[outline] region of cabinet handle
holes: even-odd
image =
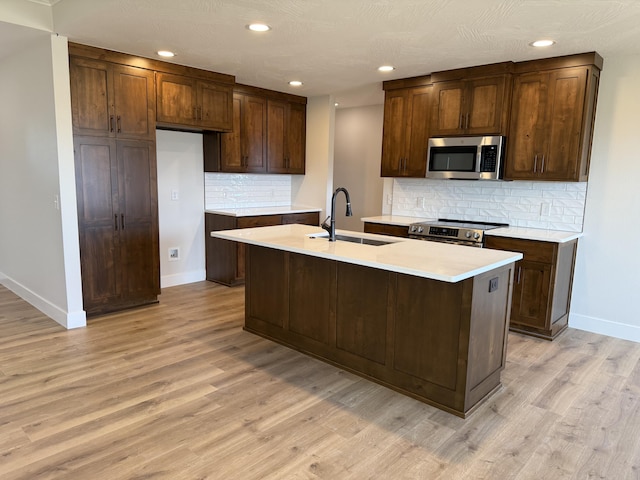
[[[198,118],[198,107],[194,106],[193,109],[193,117],[196,121]]]
[[[118,215],[116,214],[115,213],[114,218],[115,216],[114,221],[115,219],[114,223],[115,229],[117,232],[118,228]]]
[[[533,173],[536,173],[537,171],[537,165],[538,155],[536,154],[534,158],[534,164]]]
[[[459,125],[459,129],[464,129],[464,114],[461,114],[460,116]]]
[[[124,214],[121,214],[121,229],[124,230],[125,228]]]
[[[120,117],[118,114],[116,123],[117,125],[117,133],[121,133],[121,116]]]
[[[544,173],[545,161],[545,155],[543,155],[542,158],[541,166],[541,170],[540,172],[541,174]]]
[[[465,129],[468,129],[469,128],[470,114],[468,113],[466,114]]]
[[[109,122],[109,130],[112,134],[114,131],[114,116],[112,115],[110,115]]]
[[[518,266],[518,270],[517,279],[516,283],[519,284],[520,284],[521,278],[521,266]]]

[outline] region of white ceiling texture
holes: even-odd
[[[50,5],[55,32],[67,36],[71,41],[152,58],[158,49],[168,49],[177,52],[174,62],[236,76],[236,82],[307,96],[332,95],[344,106],[378,103],[382,100],[381,81],[421,75],[440,70],[512,60],[518,61],[592,51],[598,51],[606,60],[609,55],[640,54],[640,0],[160,0],[23,0]],[[538,38],[550,38],[558,42],[553,46],[536,50],[528,44]],[[273,29],[265,33],[250,32],[245,25],[262,21]],[[396,66],[394,71],[384,74],[377,71],[377,67],[384,64]],[[290,87],[287,82],[294,79],[305,82],[300,88]]]

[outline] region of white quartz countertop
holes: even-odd
[[[294,205],[289,206],[256,207],[252,208],[239,208],[217,209],[206,209],[204,213],[210,213],[238,217],[267,215],[288,214],[311,212],[318,212],[322,210],[321,208],[295,205]]]
[[[448,282],[458,282],[522,259],[522,253],[485,249],[434,242],[397,238],[392,239],[388,236],[338,230],[336,234],[340,234],[391,242],[385,245],[377,246],[341,241],[329,242],[325,231],[318,227],[295,224],[210,232],[213,237],[303,254],[406,274]],[[311,238],[321,234],[324,238]]]
[[[584,236],[582,232],[573,232],[543,229],[518,227],[503,227],[485,231],[485,236],[497,236],[508,237],[527,240],[533,240],[560,243],[564,243]],[[364,222],[398,225],[408,227],[411,223],[436,220],[435,219],[415,217],[388,215],[360,218]]]

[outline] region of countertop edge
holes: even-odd
[[[230,216],[235,217],[258,216],[263,215],[291,214],[313,212],[321,212],[323,208],[293,205],[293,206],[256,207],[234,208],[204,209],[205,214],[206,213]]]

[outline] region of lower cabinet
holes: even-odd
[[[470,413],[479,402],[500,385],[500,373],[505,364],[507,328],[513,265],[508,265],[457,283],[444,282],[269,248],[247,245],[245,305],[245,329],[336,365],[454,414],[464,417]],[[490,282],[495,282],[497,289],[489,288]]]
[[[551,340],[568,327],[570,304],[577,240],[564,243],[546,242],[502,237],[486,236],[486,247],[496,249],[521,252],[524,258],[516,263],[510,326],[511,330]]]
[[[409,237],[408,226],[397,225],[389,224],[382,224],[378,223],[364,222],[364,232],[367,233],[379,234],[400,237]]]
[[[245,274],[245,245],[235,242],[211,237],[210,232],[215,231],[289,224],[296,224],[319,225],[319,212],[304,212],[298,213],[238,217],[211,213],[205,213],[206,279],[223,285],[232,286],[244,284]]]
[[[75,136],[74,141],[76,181],[83,297],[84,307],[89,316],[155,302],[160,291],[156,163],[154,143],[146,141],[119,140],[102,137],[89,137]]]

